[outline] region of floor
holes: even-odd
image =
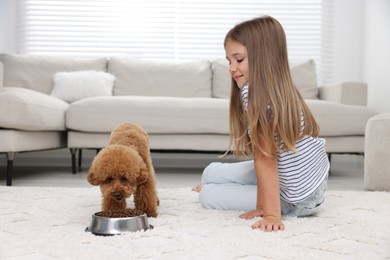
[[[13,186],[40,186],[45,187],[50,186],[73,187],[91,187],[86,178],[88,168],[92,161],[95,151],[83,151],[82,169],[76,174],[72,174],[70,164],[70,155],[68,151],[57,150],[22,154],[17,154],[14,163]],[[152,159],[156,174],[158,188],[192,187],[200,181],[202,170],[205,166],[214,161],[229,162],[234,162],[234,159],[222,158],[217,154],[168,153],[152,153]],[[328,189],[333,190],[364,190],[364,157],[361,155],[345,155],[333,154],[331,161],[331,169],[328,184]],[[5,154],[2,159],[0,154],[0,185],[5,185],[6,165]]]

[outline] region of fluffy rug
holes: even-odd
[[[78,259],[222,259],[390,259],[390,193],[380,192],[363,192],[329,191],[323,208],[316,217],[302,218],[285,218],[286,231],[274,233],[265,233],[249,228],[253,221],[238,219],[239,211],[216,211],[203,209],[198,202],[197,193],[192,192],[189,188],[159,190],[160,202],[159,217],[148,219],[155,229],[108,237],[96,236],[83,230],[89,225],[92,214],[100,210],[100,188],[60,188],[6,187],[2,186],[0,190],[0,259],[48,259],[55,258]]]

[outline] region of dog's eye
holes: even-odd
[[[105,178],[107,179],[103,182],[106,184],[110,184],[113,180],[113,178],[111,177],[107,177],[109,178]]]
[[[127,178],[124,176],[123,176],[120,178],[121,182],[127,182]]]

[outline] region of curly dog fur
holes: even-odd
[[[99,185],[103,196],[102,211],[111,210],[126,209],[126,199],[134,194],[134,199],[135,209],[143,211],[150,217],[155,217],[158,215],[157,208],[159,202],[156,189],[156,185],[155,174],[150,155],[148,135],[144,129],[135,124],[127,123],[118,126],[113,130],[110,136],[109,144],[96,155],[89,170],[87,178],[89,183],[96,186]]]

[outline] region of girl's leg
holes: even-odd
[[[205,169],[202,176],[202,186],[199,197],[202,206],[209,209],[234,210],[241,210],[246,211],[255,209],[256,205],[257,189],[257,181],[253,161],[244,161],[246,162],[232,163],[212,163],[208,166]]]
[[[253,185],[257,184],[256,174],[255,172],[253,159],[249,161],[245,161],[236,163],[225,163],[215,162],[208,165],[204,170],[202,176],[202,183],[203,185],[211,183],[221,184],[228,183],[236,183],[246,185],[248,184]]]
[[[204,208],[210,209],[227,210],[233,210],[248,211],[256,209],[257,185],[243,185],[235,183],[217,184],[211,183],[209,184],[203,185],[202,189],[199,194],[199,200],[201,204]]]
[[[322,205],[324,201],[325,197],[325,193],[327,186],[327,180],[326,178],[314,194],[304,201],[295,204],[289,203],[281,199],[281,207],[282,215],[290,216],[295,217],[303,217],[312,215],[318,212]]]

